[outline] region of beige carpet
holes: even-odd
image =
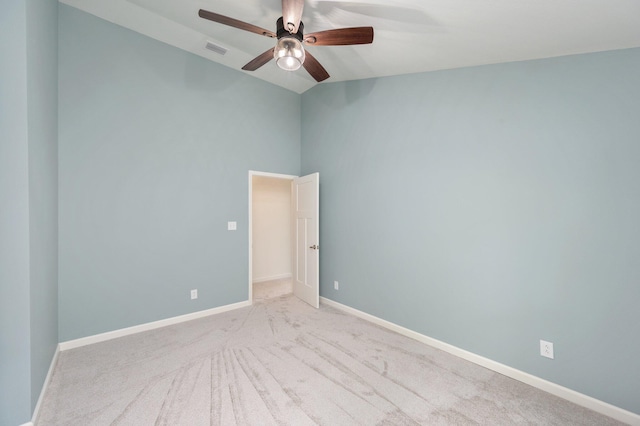
[[[263,301],[266,299],[271,299],[290,294],[293,292],[293,284],[291,278],[285,278],[287,279],[282,279],[253,283],[253,301]]]
[[[494,425],[528,424],[539,425],[612,425],[620,423],[521,383],[326,306],[315,310],[292,296],[259,299],[251,307],[60,353],[37,425],[235,425],[464,425],[471,424]]]

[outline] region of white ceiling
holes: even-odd
[[[341,81],[559,56],[640,46],[640,0],[378,0],[360,1],[306,0],[302,19],[307,33],[336,28],[359,26],[372,26],[375,32],[373,44],[356,46],[312,46],[307,48],[332,76],[326,82]],[[275,40],[199,18],[197,11],[201,8],[247,22],[275,32],[275,22],[281,15],[281,0],[59,0],[64,3],[145,35],[238,70],[245,64],[274,45]],[[293,72],[281,71],[273,60],[261,68],[248,74],[299,93],[303,92],[317,84],[304,69]],[[223,57],[204,48],[207,40],[230,50]]]

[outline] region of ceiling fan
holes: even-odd
[[[274,58],[279,67],[292,72],[303,66],[318,83],[330,77],[325,69],[309,52],[305,52],[303,45],[331,46],[344,45],[371,44],[373,40],[373,27],[358,27],[327,30],[308,34],[303,33],[304,25],[301,19],[305,0],[282,0],[282,16],[277,20],[275,33],[251,24],[205,10],[199,9],[199,17],[271,38],[277,38],[276,46],[258,56],[241,68],[253,72]]]

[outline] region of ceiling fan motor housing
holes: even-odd
[[[277,38],[279,39],[286,36],[290,37],[294,37],[301,42],[303,41],[303,33],[304,25],[301,20],[299,26],[298,33],[290,33],[288,29],[285,28],[284,23],[283,17],[280,17],[277,21]]]

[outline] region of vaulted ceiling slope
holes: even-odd
[[[560,56],[625,48],[640,47],[640,0],[374,0],[360,1],[306,0],[302,17],[307,33],[336,28],[363,26],[373,26],[375,33],[373,44],[352,46],[312,46],[307,49],[326,69],[331,76],[326,82],[333,82]],[[274,31],[276,21],[281,15],[281,0],[59,0],[64,3],[145,35],[238,70],[249,61],[274,45],[275,40],[203,19],[198,16],[199,9],[208,10]],[[272,62],[248,74],[302,94],[317,83],[304,69],[293,72],[282,71]],[[223,56],[206,48],[207,41],[228,50]]]

